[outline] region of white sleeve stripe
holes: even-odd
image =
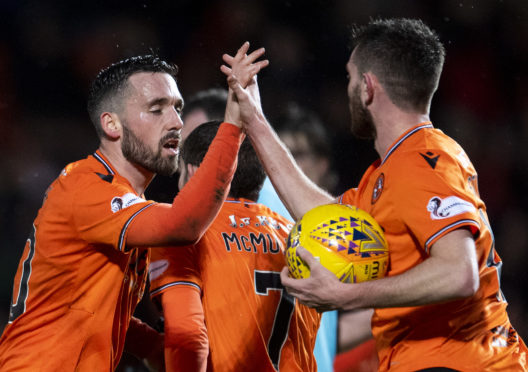
[[[460,220],[453,223],[443,228],[434,234],[426,241],[425,245],[425,249],[426,253],[429,253],[430,246],[432,241],[434,241],[437,237],[441,235],[445,232],[451,229],[456,226],[463,225],[471,224],[476,226],[480,231],[480,225],[477,221],[469,219],[463,219],[465,220]]]
[[[136,216],[144,210],[149,207],[155,204],[157,204],[153,202],[143,207],[132,215],[126,222],[123,227],[121,231],[118,243],[118,249],[119,251],[123,251],[124,245],[124,237],[129,225]]]
[[[150,296],[152,297],[158,294],[162,291],[168,288],[179,285],[184,285],[194,287],[200,291],[201,291],[201,287],[197,284],[193,282],[185,281],[178,281],[176,282],[172,282],[150,291]]]

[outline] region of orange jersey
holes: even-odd
[[[422,123],[403,134],[390,148],[384,158],[377,161],[366,171],[358,187],[347,191],[341,198],[341,202],[355,205],[371,214],[384,229],[390,252],[389,276],[400,274],[423,262],[429,255],[431,246],[440,238],[451,231],[463,227],[469,228],[474,233],[480,278],[480,287],[475,295],[465,299],[425,306],[376,309],[372,322],[372,329],[376,340],[381,370],[407,371],[440,366],[466,371],[525,370],[526,362],[526,347],[510,325],[506,311],[507,304],[500,290],[500,271],[502,263],[494,247],[494,240],[483,201],[479,197],[476,171],[464,151],[456,142],[428,123]]]
[[[149,255],[148,248],[125,249],[125,240],[128,226],[135,217],[154,203],[146,200],[136,194],[127,180],[119,175],[100,153],[96,152],[93,156],[68,165],[49,188],[24,249],[14,281],[13,298],[7,325],[0,340],[0,371],[111,371],[117,366],[124,346],[125,336],[132,314],[144,291]]]
[[[191,285],[202,289],[203,296],[202,300],[210,347],[208,371],[315,371],[316,365],[313,350],[320,317],[315,311],[297,303],[295,299],[284,290],[280,281],[280,271],[285,265],[284,251],[286,238],[293,224],[263,205],[240,199],[227,199],[218,216],[198,244],[187,249],[159,249],[152,252],[152,264],[150,268],[151,296],[155,297],[177,285]]]

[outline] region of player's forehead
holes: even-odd
[[[168,100],[172,102],[183,101],[180,91],[174,78],[167,73],[161,72],[137,72],[130,76],[128,82],[129,95],[143,101],[149,101],[163,99]]]

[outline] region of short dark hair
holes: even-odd
[[[360,74],[371,71],[376,75],[385,88],[392,102],[401,108],[421,111],[428,110],[433,94],[437,89],[445,57],[445,50],[437,34],[420,20],[400,18],[398,19],[375,19],[363,26],[353,26],[352,31],[352,47],[355,48],[353,61],[356,65]]]
[[[209,89],[203,90],[196,93],[187,99],[183,111],[183,118],[189,113],[197,109],[203,110],[208,118],[211,120],[224,120],[228,94],[227,90],[219,88],[211,88]]]
[[[255,151],[247,137],[242,144],[238,154],[238,165],[232,181],[229,196],[235,198],[243,198],[255,201],[257,200],[266,176],[265,172]],[[184,163],[199,166],[216,134],[221,123],[220,121],[210,121],[195,128],[189,135],[183,144],[181,153],[181,157]]]
[[[101,70],[92,83],[88,95],[87,108],[90,118],[94,125],[100,139],[104,136],[99,117],[102,112],[107,111],[117,111],[121,102],[120,98],[122,98],[128,84],[128,78],[135,73],[144,72],[160,72],[169,74],[176,80],[178,69],[176,65],[167,62],[154,55],[143,55],[128,58],[115,63]]]

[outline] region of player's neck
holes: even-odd
[[[374,119],[377,131],[377,138],[375,141],[375,148],[381,158],[385,156],[387,152],[394,142],[404,133],[413,127],[421,123],[430,121],[430,116],[426,113],[411,113],[398,110],[394,110],[390,113]]]
[[[154,178],[155,174],[134,163],[127,160],[123,155],[121,151],[110,146],[106,146],[100,145],[99,150],[110,162],[119,175],[127,179],[138,195],[142,195],[153,178]]]

